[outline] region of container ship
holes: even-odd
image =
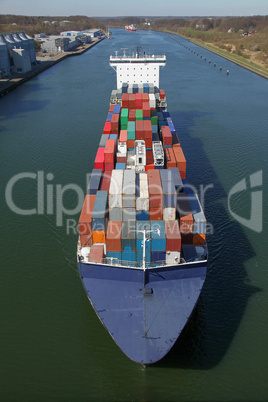
[[[166,55],[147,55],[138,49],[129,55],[110,55],[110,64],[117,74],[117,88],[111,92],[109,108],[102,132],[79,221],[79,237],[77,251],[78,270],[87,295],[97,315],[121,350],[132,360],[143,365],[155,363],[164,357],[171,349],[188,321],[200,295],[206,277],[207,267],[206,220],[200,201],[186,177],[186,159],[177,133],[167,107],[165,91],[159,88],[159,70],[166,65]]]
[[[135,24],[130,24],[132,25],[125,26],[125,30],[130,31],[136,31],[137,29]]]

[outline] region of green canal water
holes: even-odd
[[[268,115],[268,81],[178,37],[152,32],[129,32],[114,28],[112,41],[105,40],[79,57],[68,58],[0,99],[1,222],[0,337],[0,401],[10,401],[257,401],[268,401],[268,313],[267,233]],[[132,362],[120,351],[97,318],[88,301],[79,278],[76,261],[78,207],[85,192],[87,176],[91,169],[108,110],[110,91],[116,87],[116,74],[109,66],[109,55],[123,48],[133,49],[137,45],[151,54],[167,53],[167,64],[160,74],[160,87],[165,90],[171,115],[187,159],[187,177],[200,193],[205,187],[204,208],[211,232],[208,236],[209,256],[208,273],[204,289],[192,318],[169,354],[158,364],[144,368]]]

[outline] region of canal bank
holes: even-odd
[[[20,74],[18,73],[6,78],[0,79],[0,95],[1,97],[7,94],[16,88],[20,85],[27,81],[46,70],[54,65],[67,58],[71,56],[78,56],[84,53],[88,50],[93,47],[105,38],[97,39],[92,43],[86,44],[82,47],[70,52],[51,54],[43,54],[39,57],[37,57],[37,65],[33,66],[32,70],[24,74]]]
[[[256,64],[252,62],[248,61],[237,55],[235,55],[227,51],[213,45],[205,42],[200,39],[190,38],[172,31],[162,31],[164,32],[175,35],[180,38],[186,39],[189,43],[192,43],[204,49],[208,50],[208,51],[224,58],[239,66],[244,68],[254,73],[263,77],[264,78],[268,79],[268,73],[262,68]]]

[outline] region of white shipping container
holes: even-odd
[[[139,176],[139,194],[136,199],[136,210],[139,211],[149,211],[149,199],[148,182],[148,178],[146,173],[140,173]]]
[[[123,173],[123,183],[122,194],[124,195],[128,194],[129,195],[135,195],[136,190],[135,187],[135,182],[136,174],[134,170],[124,170]]]
[[[178,251],[166,251],[166,264],[171,265],[175,265],[179,263],[180,261],[180,252]]]
[[[151,93],[149,95],[149,102],[150,108],[156,108],[156,99],[155,94]]]
[[[170,207],[165,207],[167,208],[163,208],[163,220],[166,221],[171,220],[175,220],[176,218],[176,208]]]
[[[110,209],[117,208],[122,208],[123,206],[122,198],[122,194],[109,194],[109,207]]]
[[[123,154],[119,156],[126,156],[127,152],[127,144],[122,142],[119,142],[118,144],[117,151],[118,149],[118,153]]]
[[[136,210],[139,211],[149,211],[149,198],[145,198],[137,197],[136,200]]]
[[[115,168],[112,172],[109,190],[109,194],[122,194],[123,176],[123,174],[124,170],[119,169],[115,170]]]

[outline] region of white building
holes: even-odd
[[[0,34],[0,78],[3,78],[9,76],[13,73],[31,71],[32,65],[36,63],[36,56],[35,52],[34,39],[29,36],[21,31],[20,32],[16,32]]]

